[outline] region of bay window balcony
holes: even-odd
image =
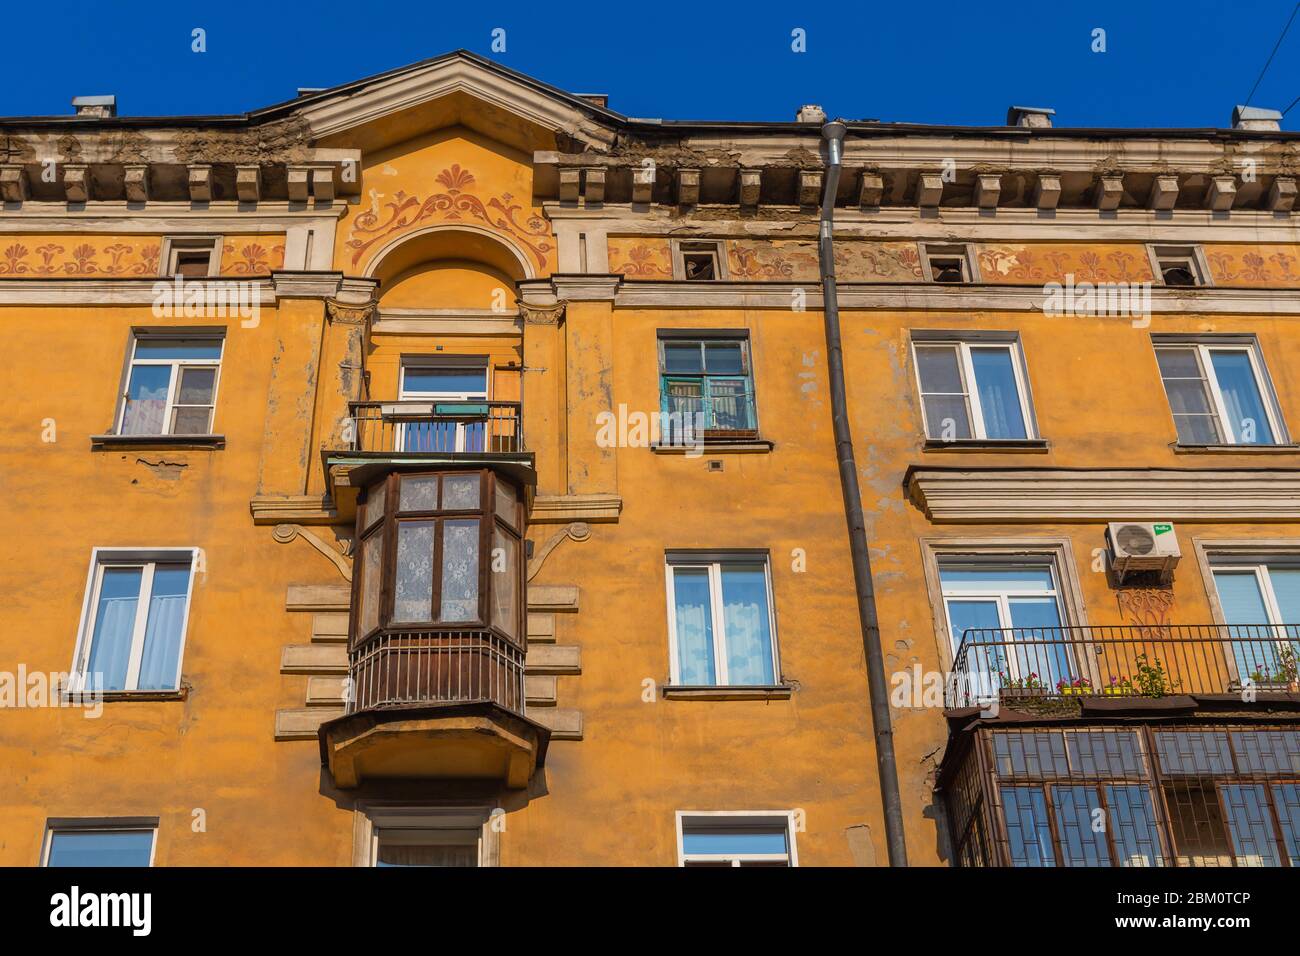
[[[463,401],[427,401],[359,402],[350,404],[353,426],[351,451],[405,455],[448,454],[495,454],[520,452],[522,447],[520,403],[479,400]]]
[[[522,487],[506,475],[490,469],[387,474],[366,485],[359,499],[350,633],[347,713],[321,726],[322,754],[339,786],[354,786],[367,777],[501,778],[511,787],[523,786],[544,757],[548,731],[524,716],[524,508]]]

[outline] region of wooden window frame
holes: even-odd
[[[1147,243],[1147,251],[1153,276],[1161,285],[1170,288],[1186,288],[1213,287],[1213,281],[1203,249],[1199,244],[1173,243]],[[1165,281],[1161,263],[1175,261],[1186,264],[1195,282],[1190,287],[1168,286]]]
[[[725,241],[720,239],[694,238],[672,239],[672,258],[675,279],[679,281],[700,282],[711,282],[724,281],[728,279]],[[686,256],[708,254],[712,256],[714,261],[714,277],[710,279],[688,279],[685,264]],[[710,248],[689,248],[694,246]]]
[[[491,469],[458,469],[442,471],[394,472],[369,485],[359,496],[356,524],[356,537],[362,548],[379,536],[381,541],[379,607],[376,626],[364,634],[359,631],[365,575],[362,567],[354,574],[350,618],[351,646],[355,646],[377,634],[474,631],[489,630],[520,647],[525,646],[526,606],[526,575],[524,493],[520,487],[509,481],[515,494],[516,526],[512,526],[496,512],[496,482],[505,480]],[[442,578],[444,551],[442,528],[446,521],[472,518],[479,521],[478,536],[477,619],[464,621],[393,622],[395,595],[398,526],[405,521],[432,522],[434,526],[430,612],[441,614]],[[493,600],[492,543],[495,529],[515,540],[517,581],[515,634],[510,634],[492,623]],[[400,511],[400,487],[403,479],[439,478],[438,509],[423,511]],[[479,506],[474,509],[443,509],[442,503],[444,477],[471,476],[479,478]],[[383,517],[362,527],[368,516],[364,507],[376,485],[385,485]]]
[[[700,381],[702,405],[706,401],[705,393],[710,379],[727,380],[743,380],[748,389],[746,393],[753,422],[753,428],[737,429],[705,428],[702,433],[703,440],[756,440],[760,433],[755,380],[750,338],[747,330],[659,330],[657,334],[657,353],[658,357],[660,413],[667,413],[667,399],[666,386],[670,380]],[[706,370],[698,373],[684,372],[668,372],[666,368],[666,345],[698,344],[701,350],[702,369],[704,369],[707,344],[734,343],[741,345],[742,372],[738,375],[710,375]]]
[[[209,254],[209,264],[206,277],[215,277],[221,274],[221,256],[224,245],[224,237],[220,235],[176,235],[163,237],[159,260],[159,276],[163,278],[173,278],[181,274],[176,271],[176,257],[178,252],[202,251],[206,250]],[[189,276],[193,280],[201,277]]]
[[[66,693],[102,692],[117,695],[151,695],[179,691],[193,598],[193,591],[199,552],[199,548],[93,548],[82,609]],[[138,566],[143,569],[132,636],[132,643],[125,687],[119,689],[86,687],[86,671],[93,646],[94,628],[104,569]],[[130,685],[138,683],[139,673],[154,575],[158,564],[188,564],[189,570],[183,619],[177,657],[177,668],[172,688],[142,689]]]
[[[949,243],[919,242],[919,256],[924,282],[942,285],[969,285],[982,281],[972,245],[968,243]],[[935,258],[958,258],[962,261],[963,278],[960,283],[940,283],[935,277],[931,260]]]

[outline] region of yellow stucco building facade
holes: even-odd
[[[136,120],[92,101],[71,117],[0,121],[1,469],[7,481],[0,641],[0,864],[114,861],[165,865],[886,865],[891,801],[912,865],[1292,865],[1300,838],[1300,695],[1294,667],[1300,617],[1300,378],[1300,238],[1293,224],[1295,138],[1249,113],[1221,132],[1053,129],[1048,111],[1013,110],[1006,126],[984,129],[848,124],[831,231],[847,398],[879,627],[864,642],[835,441],[817,221],[829,174],[824,118],[806,107],[794,123],[679,123],[633,119],[463,52],[236,117]],[[889,688],[888,727],[872,719],[866,647],[876,641]],[[890,742],[898,794],[877,774],[877,742]]]

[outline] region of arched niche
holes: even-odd
[[[382,249],[367,269],[366,275],[381,279],[379,308],[417,309],[421,308],[487,310],[513,306],[515,283],[534,275],[523,252],[494,233],[468,225],[432,227],[403,236]]]

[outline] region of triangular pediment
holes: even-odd
[[[289,114],[304,120],[317,147],[355,147],[367,152],[402,142],[429,130],[460,125],[527,153],[537,150],[602,149],[612,141],[622,116],[465,51],[458,51],[251,113],[250,120],[267,121]]]

